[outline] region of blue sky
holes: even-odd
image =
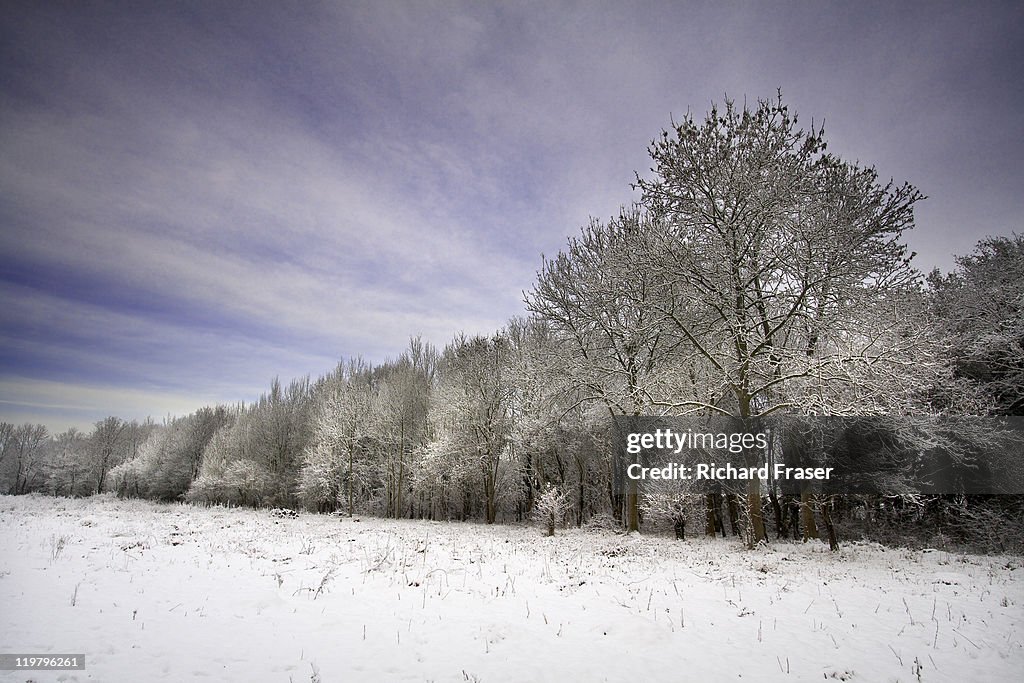
[[[777,87],[806,123],[824,119],[831,151],[877,167],[882,177],[911,182],[927,195],[908,240],[922,269],[948,268],[982,236],[1022,231],[1022,10],[1019,3],[296,2],[186,3],[5,2],[0,14],[0,420],[84,427],[108,414],[136,417],[182,414],[208,403],[255,399],[273,377],[318,376],[349,355],[376,361],[399,354],[412,334],[442,345],[456,332],[488,333],[522,310],[522,291],[530,287],[543,253],[554,254],[591,215],[606,217],[636,197],[629,183],[649,166],[646,147],[675,114],[703,115],[712,100],[772,97]]]

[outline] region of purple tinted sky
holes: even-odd
[[[136,417],[186,413],[205,403],[253,400],[272,378],[323,374],[343,356],[361,355],[375,362],[399,353],[412,333],[442,346],[455,331],[491,332],[516,313],[544,253],[554,254],[590,215],[609,216],[632,198],[633,171],[647,169],[646,147],[675,113],[702,116],[712,100],[769,97],[778,86],[804,121],[824,119],[831,150],[876,166],[883,177],[912,182],[928,195],[909,240],[921,269],[948,268],[982,236],[1022,230],[1022,11],[1020,3],[618,3],[606,3],[313,3],[3,3],[0,24],[0,419],[83,427],[107,414]]]

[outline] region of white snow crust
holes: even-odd
[[[665,537],[570,529],[548,538],[535,527],[305,515],[280,519],[264,511],[157,504],[104,497],[77,500],[0,495],[0,653],[85,653],[85,671],[0,672],[0,681],[483,681],[984,681],[1017,680],[1024,666],[1024,562],[1017,556],[986,557],[848,543],[836,554],[820,543],[777,542],[749,552],[735,539],[676,540]]]

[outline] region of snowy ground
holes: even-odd
[[[962,681],[1017,680],[1024,669],[1024,564],[1018,557],[982,557],[849,544],[836,556],[819,544],[777,543],[766,549],[744,552],[735,540],[686,540],[573,530],[545,539],[533,528],[307,516],[278,520],[263,511],[159,505],[106,498],[79,500],[0,496],[0,652],[86,653],[86,671],[0,673],[0,681],[483,681],[702,681],[733,680]]]

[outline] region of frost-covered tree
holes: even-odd
[[[47,464],[47,490],[55,495],[76,496],[91,494],[85,476],[88,470],[88,437],[76,428],[70,428],[54,436]]]
[[[1006,415],[1024,415],[1024,234],[1010,237],[993,237],[980,241],[972,254],[956,258],[956,268],[945,276],[935,270],[929,277],[932,301],[932,311],[942,324],[949,346],[949,356],[957,375],[979,386],[991,398],[995,413]]]
[[[538,496],[534,510],[534,517],[544,525],[547,536],[554,536],[556,527],[564,522],[564,518],[569,509],[569,500],[567,495],[556,486],[549,483]]]
[[[781,98],[747,108],[727,101],[723,111],[714,106],[702,123],[688,116],[652,143],[653,176],[637,179],[646,208],[657,217],[655,239],[632,263],[659,278],[660,296],[652,297],[650,307],[661,315],[658,324],[685,353],[685,360],[718,396],[706,401],[686,399],[675,407],[728,414],[746,420],[777,411],[840,412],[872,407],[883,411],[906,400],[905,369],[924,339],[905,324],[904,301],[918,280],[900,236],[913,226],[913,206],[923,197],[913,186],[879,182],[876,170],[844,162],[826,152],[823,128],[801,129]],[[758,483],[749,483],[746,500],[754,543],[766,538]],[[750,464],[758,464],[759,453],[749,452]]]
[[[27,423],[17,426],[6,422],[0,424],[0,488],[8,493],[17,495],[41,488],[45,480],[44,473],[45,454],[49,436],[47,428],[43,425]]]
[[[496,519],[499,499],[506,495],[512,483],[511,472],[515,465],[507,456],[511,431],[511,410],[514,393],[507,362],[510,346],[506,335],[498,334],[492,338],[460,336],[446,347],[440,362],[437,402],[445,407],[434,416],[433,439],[457,449],[455,456],[468,463],[475,472],[480,489],[485,521],[492,524]]]
[[[293,381],[285,388],[276,377],[272,382],[270,392],[262,397],[252,412],[252,428],[255,434],[256,457],[252,459],[264,468],[272,479],[274,505],[291,505],[293,500],[299,459],[309,439],[309,424],[308,415],[310,400],[310,384],[308,378]]]
[[[702,498],[695,487],[682,485],[679,481],[659,481],[651,483],[645,490],[642,508],[646,519],[656,522],[664,522],[671,526],[676,538],[680,540],[685,539],[685,529],[686,523],[693,513],[701,508]]]
[[[146,477],[147,470],[154,466],[162,464],[162,457],[168,434],[165,426],[153,431],[141,447],[136,457],[127,460],[112,468],[108,476],[111,488],[123,497],[143,497],[148,496],[149,490]]]
[[[577,483],[586,483],[590,463],[583,457],[573,459],[581,453],[572,447],[577,435],[569,433],[569,424],[579,411],[573,404],[579,397],[569,388],[569,374],[562,372],[558,344],[551,325],[542,319],[535,318],[512,318],[505,328],[510,342],[510,352],[507,357],[513,392],[510,408],[510,430],[509,457],[519,463],[521,474],[521,486],[517,496],[517,519],[522,519],[532,511],[536,495],[548,482],[568,487],[578,473]],[[582,490],[578,487],[580,502],[582,507]]]
[[[145,440],[138,449],[137,455],[111,470],[110,476],[114,488],[121,496],[137,496],[161,500],[176,500],[183,497],[199,474],[205,449],[216,431],[228,422],[228,410],[223,407],[212,408],[206,407],[186,416],[170,419],[165,426],[150,429]]]
[[[371,369],[362,359],[354,359],[342,364],[318,386],[311,413],[312,418],[311,437],[303,453],[298,481],[299,494],[306,506],[319,511],[331,511],[343,503],[349,514],[354,514],[356,492],[359,487],[357,463],[365,456],[368,442],[376,432],[373,424],[376,398],[372,385]]]
[[[102,493],[106,485],[108,472],[125,460],[129,446],[129,423],[115,416],[111,416],[97,422],[89,438],[90,444],[89,454],[90,474],[93,486],[93,493]]]
[[[272,476],[265,466],[248,456],[248,448],[253,442],[248,416],[244,412],[244,408],[239,408],[227,423],[214,434],[206,449],[199,474],[186,495],[186,499],[193,502],[230,504],[256,507],[267,504],[277,504],[272,486]]]
[[[311,390],[308,378],[293,381],[285,388],[276,377],[268,393],[263,395],[254,405],[238,407],[215,433],[204,450],[199,472],[187,495],[187,499],[209,502],[228,502],[246,505],[292,506],[295,500],[300,458],[309,439],[309,413]]]
[[[563,342],[565,368],[580,391],[580,400],[602,403],[610,415],[637,416],[650,411],[657,400],[666,398],[666,384],[673,376],[667,360],[675,343],[663,333],[662,314],[673,309],[673,301],[655,302],[661,288],[658,271],[634,266],[636,254],[649,248],[656,229],[649,214],[637,207],[630,207],[607,223],[594,220],[569,242],[567,249],[552,259],[545,259],[533,289],[526,297],[527,308],[553,326]],[[625,508],[627,528],[634,531],[639,529],[638,494],[634,485],[623,499],[617,496],[613,504],[613,513],[618,517]]]
[[[0,490],[5,491],[9,491],[12,487],[13,482],[12,469],[16,447],[16,443],[14,438],[15,424],[6,422],[0,422]]]
[[[407,350],[396,360],[385,363],[375,370],[375,387],[377,396],[375,421],[380,450],[386,514],[395,518],[405,514],[404,497],[410,488],[409,477],[413,453],[426,439],[428,414],[439,355],[433,346],[413,337]]]
[[[412,488],[421,515],[430,519],[467,519],[473,506],[470,497],[478,490],[474,485],[478,475],[475,464],[469,459],[465,443],[460,440],[460,436],[456,431],[443,427],[447,423],[441,413],[445,412],[444,404],[439,401],[432,404],[430,420],[436,426],[437,434],[416,450],[412,476]],[[439,398],[443,400],[443,393]]]

